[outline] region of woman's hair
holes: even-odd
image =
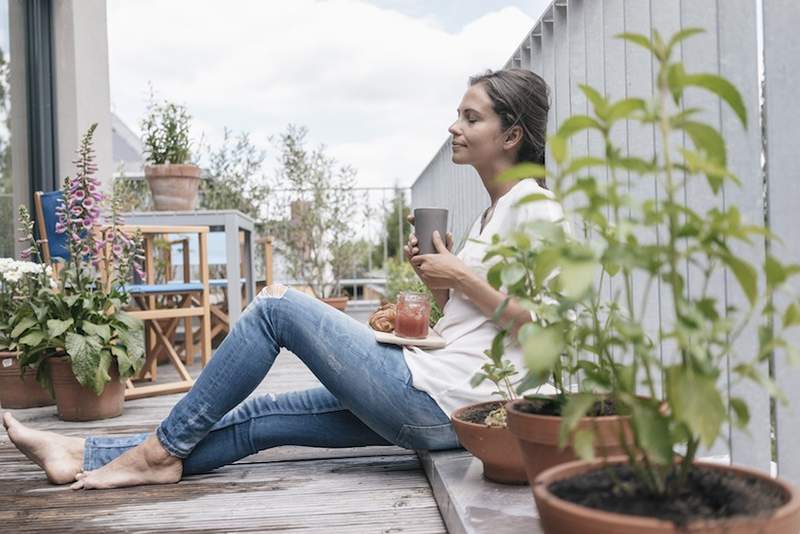
[[[547,84],[540,76],[528,70],[514,68],[488,72],[469,78],[469,85],[484,84],[487,93],[492,102],[493,109],[500,118],[504,131],[518,125],[522,131],[522,143],[517,155],[518,162],[530,162],[545,165],[545,145],[549,104]],[[544,178],[536,180],[545,188]]]

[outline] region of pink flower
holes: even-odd
[[[62,234],[66,232],[66,227],[63,223],[59,222],[57,222],[55,226],[55,232],[59,234]]]
[[[90,228],[93,226],[94,222],[94,221],[88,218],[85,218],[82,223],[83,227],[86,228]]]
[[[86,195],[85,191],[80,189],[77,189],[73,194],[73,198],[76,200],[83,200]]]

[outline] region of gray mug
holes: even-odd
[[[448,219],[448,210],[443,208],[415,208],[414,213],[415,222],[414,225],[420,254],[426,254],[437,253],[433,243],[433,232],[438,231],[442,240],[446,245],[446,239]]]

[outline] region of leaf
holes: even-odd
[[[585,461],[591,461],[595,458],[593,442],[594,440],[594,435],[592,431],[588,429],[579,429],[573,437],[572,446],[578,457]]]
[[[51,319],[47,320],[48,334],[51,338],[56,338],[61,335],[74,324],[74,320],[71,318],[65,320]]]
[[[657,51],[650,39],[644,35],[635,33],[627,32],[626,32],[615,35],[616,38],[622,39],[636,44],[649,50],[654,54],[657,54]]]
[[[722,256],[722,261],[730,268],[737,280],[740,286],[747,297],[751,305],[754,305],[758,296],[757,277],[757,270],[750,264],[732,255],[727,254]]]
[[[502,269],[501,277],[502,285],[507,288],[512,286],[522,280],[526,273],[526,270],[522,264],[516,262],[507,265]]]
[[[784,313],[783,318],[783,327],[786,328],[794,326],[800,324],[800,306],[795,302],[791,302],[787,307]]]
[[[111,327],[107,324],[102,324],[100,325],[85,321],[82,324],[82,328],[85,333],[90,335],[94,335],[100,338],[105,342],[109,341],[111,337]]]
[[[547,201],[553,201],[552,197],[546,194],[542,193],[534,193],[523,196],[519,199],[515,205],[518,206],[534,202]]]
[[[685,423],[693,434],[699,436],[703,444],[708,447],[712,445],[720,433],[721,426],[726,416],[726,409],[719,391],[716,387],[716,377],[696,372],[680,365],[676,365],[668,368],[666,373],[667,391],[667,397],[675,419]]]
[[[559,431],[559,447],[563,448],[567,445],[569,437],[578,425],[583,417],[585,417],[588,411],[598,399],[594,394],[588,393],[579,393],[568,396],[566,404],[562,410],[562,419]]]
[[[563,260],[559,277],[564,295],[572,299],[576,299],[580,297],[590,288],[594,281],[595,277],[596,263],[592,261],[588,262],[580,262],[568,260]]]
[[[562,122],[558,130],[557,135],[566,139],[579,132],[586,129],[592,129],[603,130],[602,126],[594,119],[586,115],[573,115]]]
[[[527,178],[543,178],[547,176],[546,168],[541,165],[527,162],[525,163],[517,164],[503,172],[497,177],[498,181],[515,181]]]
[[[525,364],[529,370],[535,373],[540,373],[552,370],[558,360],[565,345],[564,334],[560,327],[554,326],[544,328],[539,325],[532,325],[526,338],[523,347]]]
[[[476,388],[477,387],[487,379],[489,377],[484,373],[479,373],[481,372],[474,374],[470,381],[470,384],[472,388]]]
[[[567,145],[566,140],[558,135],[554,135],[550,137],[549,142],[551,153],[556,163],[560,165],[564,162],[567,156]]]
[[[737,116],[746,130],[747,128],[747,112],[746,107],[739,92],[734,85],[723,77],[713,74],[701,73],[703,74],[683,74],[681,81],[684,86],[694,86],[703,88],[715,94],[724,100],[731,108]]]
[[[767,255],[765,259],[765,271],[767,284],[772,287],[782,284],[787,278],[787,273],[779,261],[771,255]]]
[[[494,289],[498,289],[502,286],[501,274],[504,268],[504,263],[497,263],[490,268],[487,272],[487,281]]]
[[[660,465],[671,465],[673,458],[672,441],[669,429],[669,419],[661,415],[656,407],[649,401],[636,400],[633,404],[631,419],[638,446],[646,452],[652,461]]]
[[[627,119],[636,111],[642,111],[645,109],[646,105],[643,99],[637,98],[627,98],[618,101],[611,105],[608,111],[607,121],[610,123],[623,119]]]
[[[516,393],[522,396],[525,392],[539,387],[546,383],[550,373],[549,372],[535,373],[528,371],[522,380],[516,385]]]
[[[667,57],[669,57],[674,46],[684,40],[688,38],[697,34],[706,32],[702,28],[692,27],[681,30],[672,36],[667,44]]]
[[[733,411],[736,416],[735,424],[740,428],[747,428],[749,421],[749,409],[745,400],[738,397],[730,397],[730,404]]]
[[[724,141],[720,134],[712,127],[702,123],[691,121],[686,121],[676,127],[685,131],[691,139],[696,149],[705,152],[710,162],[721,167],[726,166],[726,150]]]
[[[30,317],[25,317],[11,330],[10,337],[15,339],[19,337],[22,333],[31,327],[38,324],[34,318]]]
[[[45,336],[43,332],[39,330],[34,331],[30,332],[20,339],[18,343],[22,345],[30,347],[34,347],[43,341]]]

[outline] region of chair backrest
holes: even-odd
[[[56,225],[58,221],[56,210],[64,201],[63,192],[58,190],[50,192],[35,192],[35,199],[36,221],[38,228],[39,237],[42,242],[44,261],[48,263],[57,257],[67,261],[71,258],[67,243],[67,234],[56,232]]]

